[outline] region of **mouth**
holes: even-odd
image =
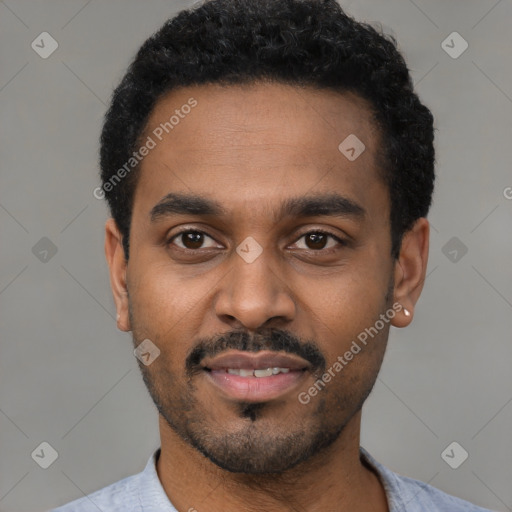
[[[268,377],[282,373],[287,373],[291,371],[291,368],[275,367],[270,367],[266,368],[261,368],[255,369],[245,368],[247,369],[242,368],[210,369],[206,368],[207,371],[221,372],[224,371],[231,375],[235,375],[243,377],[254,377],[259,378]]]
[[[289,354],[268,352],[250,353],[238,351],[231,351],[215,358],[204,360],[203,367],[208,381],[223,396],[231,400],[251,402],[263,402],[275,399],[289,393],[299,385],[307,376],[310,372],[311,364],[300,357]]]

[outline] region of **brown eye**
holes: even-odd
[[[311,231],[302,235],[298,240],[304,239],[304,247],[299,247],[299,248],[312,250],[313,251],[321,251],[330,252],[330,250],[335,250],[337,244],[343,246],[347,244],[344,241],[338,237],[328,232],[321,231],[315,230],[316,231]],[[328,246],[329,240],[331,238],[333,242]],[[295,243],[298,244],[298,241]]]
[[[202,247],[207,239],[213,241],[213,239],[205,233],[200,231],[192,230],[187,230],[179,233],[173,236],[168,242],[169,246],[176,240],[181,242],[181,245],[177,243],[176,245],[180,248],[190,250],[195,250],[203,248],[210,248],[215,247],[215,244],[204,247]]]
[[[306,245],[311,249],[321,249],[325,248],[327,241],[328,236],[322,233],[310,233],[305,236]]]

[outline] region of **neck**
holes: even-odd
[[[180,438],[160,415],[159,420],[161,443],[161,452],[157,464],[157,472],[165,492],[177,510],[193,512],[223,512],[227,510],[245,510],[251,512],[265,512],[269,510],[280,512],[301,510],[305,512],[323,510],[370,512],[389,512],[384,490],[376,474],[361,461],[359,452],[361,412],[358,412],[346,426],[336,441],[326,449],[282,474],[256,475],[229,472],[220,468]]]

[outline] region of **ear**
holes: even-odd
[[[391,321],[392,325],[396,327],[404,327],[410,324],[413,317],[414,307],[422,291],[425,279],[428,260],[429,242],[429,234],[430,232],[429,223],[426,218],[419,218],[410,230],[404,234],[402,241],[399,257],[395,264],[394,279],[394,301],[400,303],[404,309],[399,311]],[[410,315],[405,315],[405,309],[409,311]]]
[[[110,283],[117,311],[117,327],[122,331],[127,332],[131,330],[128,311],[128,295],[126,283],[126,277],[127,263],[124,253],[122,243],[122,236],[113,218],[107,220],[105,227],[105,254],[109,267],[110,279]]]

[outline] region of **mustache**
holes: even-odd
[[[201,363],[205,357],[213,357],[227,350],[237,350],[251,352],[256,352],[264,350],[294,354],[308,361],[312,366],[312,372],[324,374],[326,366],[326,361],[314,340],[302,340],[289,332],[278,329],[267,329],[259,331],[252,336],[244,331],[232,331],[210,338],[200,339],[196,346],[188,353],[185,364],[187,373],[190,377],[203,371]]]

